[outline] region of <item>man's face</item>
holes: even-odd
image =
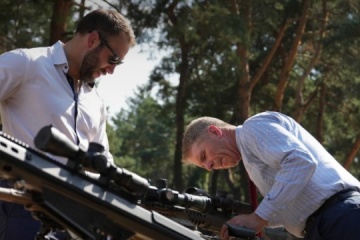
[[[240,155],[238,150],[232,148],[230,144],[229,139],[225,137],[221,134],[221,130],[217,129],[216,131],[209,130],[201,136],[199,138],[192,146],[190,150],[189,161],[193,164],[199,167],[206,169],[210,171],[213,169],[225,169],[230,168],[235,166],[239,163],[240,159]]]
[[[128,42],[125,37],[121,35],[117,37],[114,37],[110,40],[106,40],[99,35],[99,45],[92,49],[87,52],[83,59],[79,72],[81,80],[86,83],[90,83],[94,82],[96,78],[100,77],[101,75],[112,74],[116,66],[121,64],[123,59],[127,53],[130,47]],[[119,60],[114,62],[114,59]]]

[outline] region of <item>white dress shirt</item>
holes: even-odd
[[[34,147],[33,139],[41,128],[48,125],[52,125],[63,133],[74,143],[86,150],[90,142],[96,142],[101,144],[105,147],[107,158],[113,162],[112,157],[109,151],[109,146],[106,131],[107,111],[103,100],[99,95],[96,89],[86,84],[82,84],[78,96],[78,100],[74,100],[74,93],[65,75],[68,70],[68,62],[63,48],[63,44],[60,41],[50,47],[44,47],[28,49],[17,49],[0,55],[0,113],[4,132]],[[65,164],[66,160],[62,158],[56,158]],[[75,112],[77,109],[77,117]]]
[[[264,197],[255,212],[262,218],[269,221],[269,227],[276,227],[282,226],[295,236],[302,237],[307,218],[322,205],[325,200],[340,190],[352,187],[360,188],[360,182],[355,178],[336,161],[312,135],[291,118],[280,113],[274,112],[264,112],[249,118],[242,126],[238,126],[236,130],[236,137],[237,145],[241,153],[243,162],[250,178]]]

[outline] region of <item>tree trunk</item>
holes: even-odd
[[[290,72],[296,57],[299,45],[301,41],[304,31],[306,24],[307,19],[307,15],[310,4],[310,0],[304,0],[303,5],[301,17],[297,28],[295,37],[290,50],[289,53],[286,58],[279,79],[279,81],[275,98],[274,106],[273,110],[276,111],[281,111],[283,98],[287,84]]]
[[[188,57],[189,47],[186,43],[183,35],[179,35],[179,40],[181,52],[181,60],[179,74],[179,84],[177,88],[177,93],[175,106],[176,138],[174,159],[174,176],[173,183],[175,189],[183,190],[182,171],[182,139],[184,131],[184,114],[185,98],[186,86],[189,76],[189,68]],[[174,11],[178,1],[173,1],[170,5],[167,10],[168,16],[174,27],[178,26],[177,25],[177,18]]]
[[[215,196],[218,189],[217,188],[217,182],[219,174],[219,172],[222,170],[213,170],[211,176],[210,186],[209,190],[209,194],[213,196]]]
[[[344,167],[345,169],[349,169],[357,153],[359,152],[360,148],[360,133],[357,137],[357,138],[351,150],[348,155],[347,155],[345,160]]]
[[[180,72],[180,77],[177,95],[176,98],[176,108],[175,112],[176,116],[175,115],[176,127],[176,139],[174,159],[174,189],[183,189],[182,172],[182,139],[184,131],[184,119],[185,87],[187,80],[187,73],[188,67],[187,56],[186,58],[187,53],[185,52],[183,53],[184,57]]]
[[[249,117],[250,111],[250,105],[251,93],[249,88],[250,86],[250,79],[248,58],[249,52],[248,53],[249,38],[251,31],[251,1],[242,1],[239,3],[234,0],[231,3],[232,10],[231,8],[232,13],[237,15],[241,15],[245,22],[246,22],[247,30],[246,32],[247,36],[243,37],[244,41],[236,44],[236,52],[239,58],[240,62],[238,67],[240,74],[238,81],[238,98],[237,105],[235,113],[235,118],[237,123],[242,123]]]
[[[322,143],[323,141],[323,130],[324,116],[326,101],[326,86],[323,82],[321,85],[319,104],[319,109],[317,119],[316,137],[319,142]]]
[[[235,44],[237,47],[236,51],[238,56],[240,60],[239,70],[240,72],[240,76],[238,80],[238,90],[237,111],[235,111],[235,121],[237,124],[241,124],[250,116],[251,88],[248,57],[249,53],[248,51],[249,37],[251,33],[251,1],[244,0],[239,3],[234,0],[230,3],[232,3],[232,8],[231,10],[233,14],[241,15],[246,23],[247,29],[246,33],[248,37],[244,37],[245,42]],[[250,198],[248,180],[249,182],[248,176],[243,164],[239,164],[239,169],[241,176],[241,187],[245,192],[245,200],[249,201]],[[234,196],[238,193],[234,192]]]
[[[234,199],[240,199],[241,195],[239,191],[235,186],[234,182],[232,178],[232,170],[231,168],[229,169],[223,170],[223,172],[222,172],[226,183],[233,195]]]
[[[304,101],[302,93],[305,84],[305,80],[309,74],[312,69],[317,65],[321,56],[323,48],[323,40],[326,35],[326,28],[328,20],[328,15],[327,4],[326,6],[327,1],[323,1],[323,17],[321,21],[321,26],[319,32],[319,39],[316,43],[308,44],[309,45],[314,45],[309,48],[310,51],[314,52],[311,60],[300,79],[299,78],[298,82],[295,94],[296,94],[295,98],[296,102],[296,111],[294,118],[297,122],[301,122],[301,120],[309,104]],[[312,101],[311,95],[308,101]],[[311,49],[314,48],[316,49]]]
[[[73,5],[73,1],[71,0],[55,0],[54,5],[53,11],[53,15],[51,20],[50,35],[50,43],[48,44],[52,45],[59,40],[65,42],[68,40],[66,34],[65,34],[67,27],[67,19],[70,15],[71,6]]]

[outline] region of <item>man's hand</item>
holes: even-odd
[[[251,214],[244,214],[233,217],[232,219],[227,222],[227,224],[236,225],[251,229],[252,229],[257,233],[263,230],[264,227],[269,223],[265,220],[261,218],[254,213]],[[221,230],[220,232],[220,236],[222,240],[226,240],[229,239],[228,230],[226,225],[223,225]]]

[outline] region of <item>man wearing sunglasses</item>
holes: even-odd
[[[18,49],[7,52],[0,55],[0,113],[4,132],[34,147],[33,140],[39,130],[43,127],[51,124],[62,132],[73,142],[87,150],[89,142],[96,142],[102,144],[105,148],[105,153],[109,161],[112,161],[106,131],[107,112],[103,101],[94,87],[95,79],[106,74],[112,74],[116,66],[122,63],[129,49],[135,45],[135,37],[132,29],[127,20],[120,14],[113,10],[95,10],[86,15],[78,24],[74,37],[66,43],[59,41],[52,46],[28,49]],[[24,206],[0,201],[0,239],[16,239],[27,240],[34,239],[40,227],[40,222],[34,220],[28,211],[24,211]],[[7,187],[9,183],[0,180],[0,186]],[[66,159],[59,158],[52,156],[59,161],[65,163]]]

